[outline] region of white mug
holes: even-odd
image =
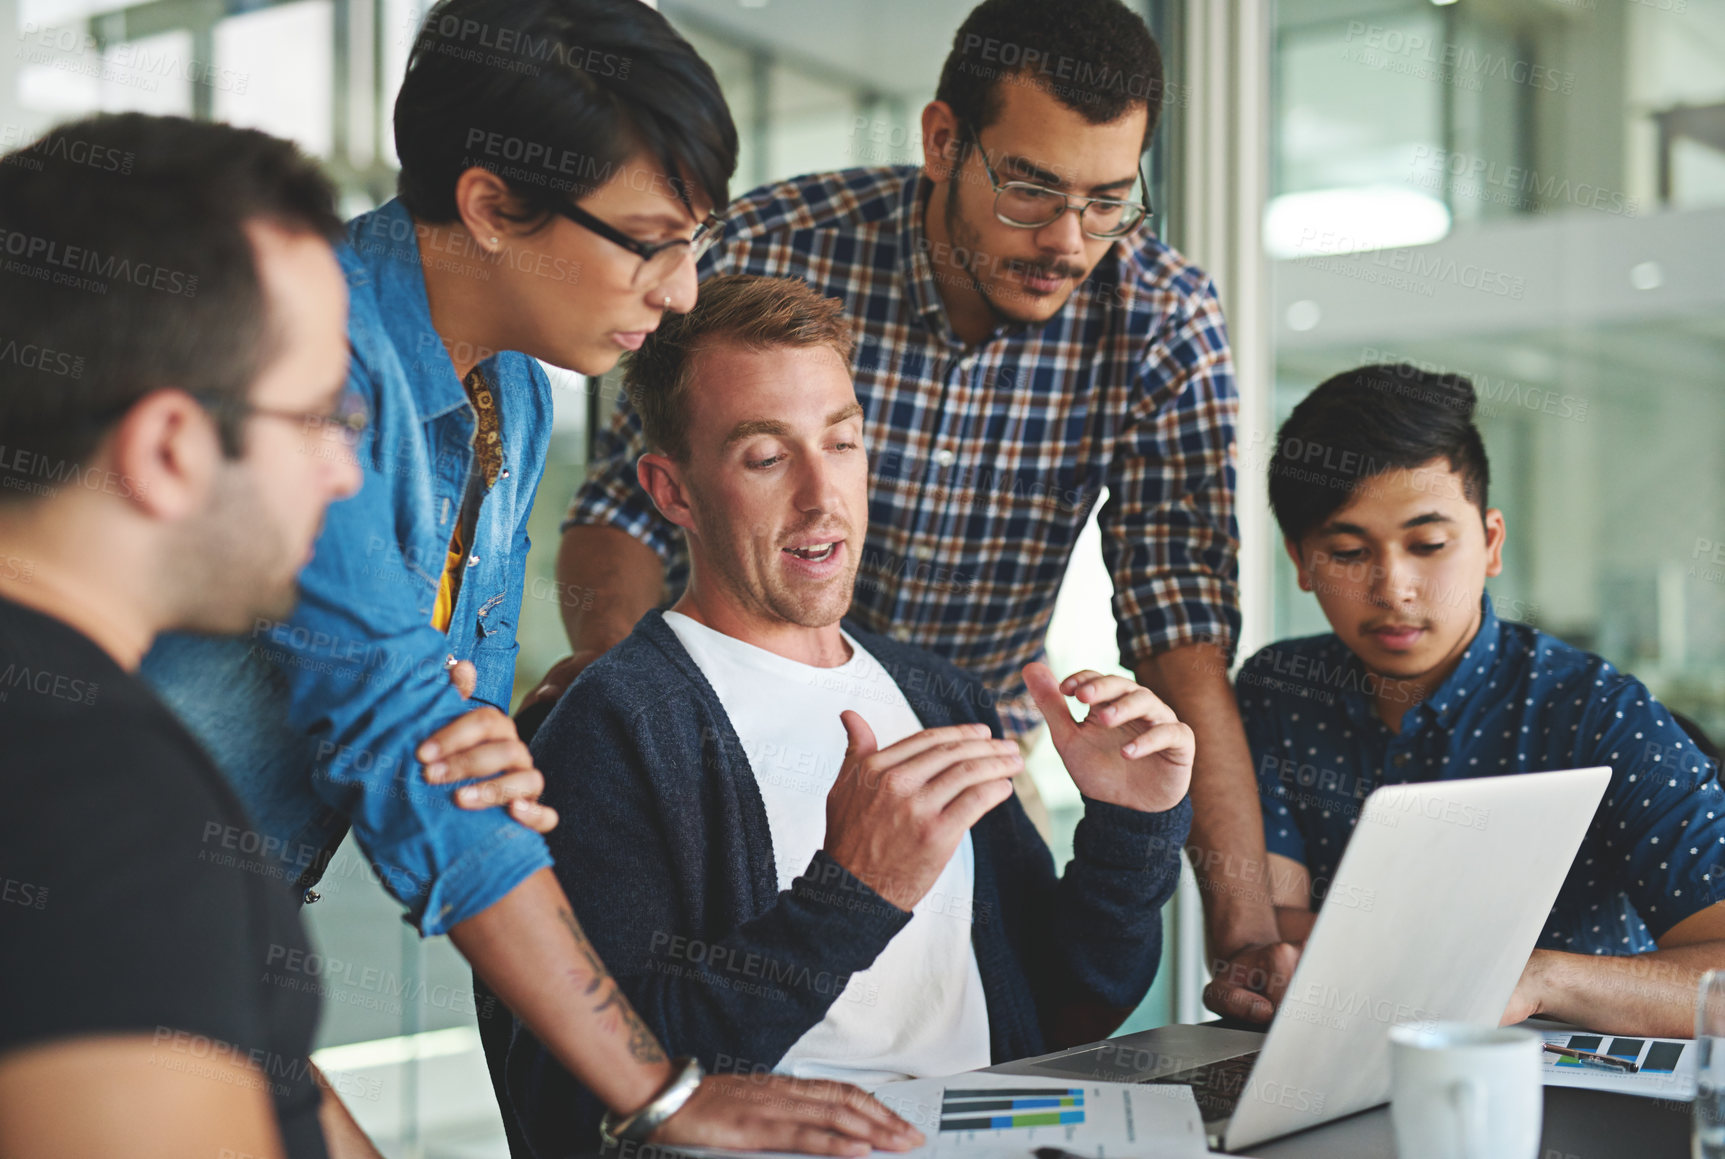
[[[1542,1038],[1531,1030],[1439,1022],[1395,1026],[1390,1033],[1392,1072],[1392,1117],[1400,1159],[1537,1159],[1543,1118]]]

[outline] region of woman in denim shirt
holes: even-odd
[[[673,1079],[672,1066],[599,963],[552,874],[543,837],[557,817],[535,801],[542,781],[508,717],[532,502],[544,466],[552,420],[551,386],[536,359],[592,376],[609,370],[671,311],[687,311],[696,299],[695,258],[713,241],[736,159],[737,135],[712,71],[659,14],[636,0],[445,0],[430,11],[416,38],[393,118],[401,170],[397,198],[351,222],[340,256],[349,282],[354,412],[371,418],[356,447],[366,480],[357,496],[331,507],[289,619],[259,622],[243,640],[164,639],[143,670],[226,770],[258,826],[239,840],[284,887],[309,892],[347,827],[424,936],[447,932],[481,977],[563,1065],[623,1116],[641,1108]],[[736,1076],[707,1079],[654,1140],[849,1154],[908,1145],[907,1128],[862,1094],[775,1078],[773,1091],[741,1090]],[[307,439],[307,453],[327,453],[328,439]],[[509,1034],[507,1011],[488,1030]]]

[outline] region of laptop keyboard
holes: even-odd
[[[1145,1080],[1145,1083],[1187,1085],[1191,1087],[1203,1119],[1207,1123],[1225,1120],[1231,1116],[1239,1103],[1245,1083],[1260,1053],[1255,1051],[1209,1064]]]

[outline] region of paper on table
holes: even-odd
[[[873,1159],[931,1159],[951,1157],[966,1159],[1028,1159],[1036,1147],[1056,1147],[1090,1159],[1180,1159],[1208,1155],[1200,1113],[1189,1086],[1080,1081],[1050,1081],[982,1072],[969,1072],[947,1077],[896,1081],[874,1088],[873,1095],[922,1131],[927,1141],[922,1147],[903,1153],[873,1152]],[[710,1159],[784,1159],[780,1153],[722,1151],[710,1148],[676,1148],[674,1154]],[[992,1125],[997,1118],[1016,1125]]]
[[[1159,1157],[1203,1156],[1208,1153],[1201,1116],[1189,1087],[1086,1081],[1048,1081],[1010,1075],[972,1072],[940,1078],[908,1080],[884,1084],[873,1091],[880,1101],[919,1128],[928,1139],[923,1147],[904,1153],[906,1159],[1001,1156],[1025,1159],[1037,1147],[1054,1147],[1092,1159],[1122,1159],[1153,1154]]]
[[[1636,1062],[1641,1069],[1636,1073],[1581,1064],[1550,1053],[1542,1053],[1542,1075],[1545,1085],[1569,1087],[1667,1099],[1692,1100],[1696,1092],[1696,1051],[1692,1040],[1657,1039],[1566,1030],[1540,1032],[1546,1042],[1594,1053],[1606,1054]]]

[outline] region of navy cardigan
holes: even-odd
[[[537,732],[531,747],[562,823],[548,836],[559,879],[582,926],[638,1013],[672,1055],[695,1054],[709,1070],[770,1070],[826,1012],[852,973],[866,968],[909,918],[820,851],[789,891],[780,893],[766,813],[747,758],[716,694],[659,612],[648,613],[628,638],[587,669]],[[1103,1038],[1137,1005],[1154,979],[1161,950],[1161,907],[1175,890],[1191,813],[1188,800],[1164,813],[1146,813],[1087,799],[1066,873],[1057,880],[1050,852],[1015,798],[1008,798],[974,825],[973,945],[986,998],[994,1063]],[[603,1105],[567,1073],[518,1020],[490,1027],[485,1047],[506,1118],[540,1159],[593,1151]],[[989,692],[946,660],[846,624],[846,629],[887,669],[925,727],[980,721],[1001,732]]]

